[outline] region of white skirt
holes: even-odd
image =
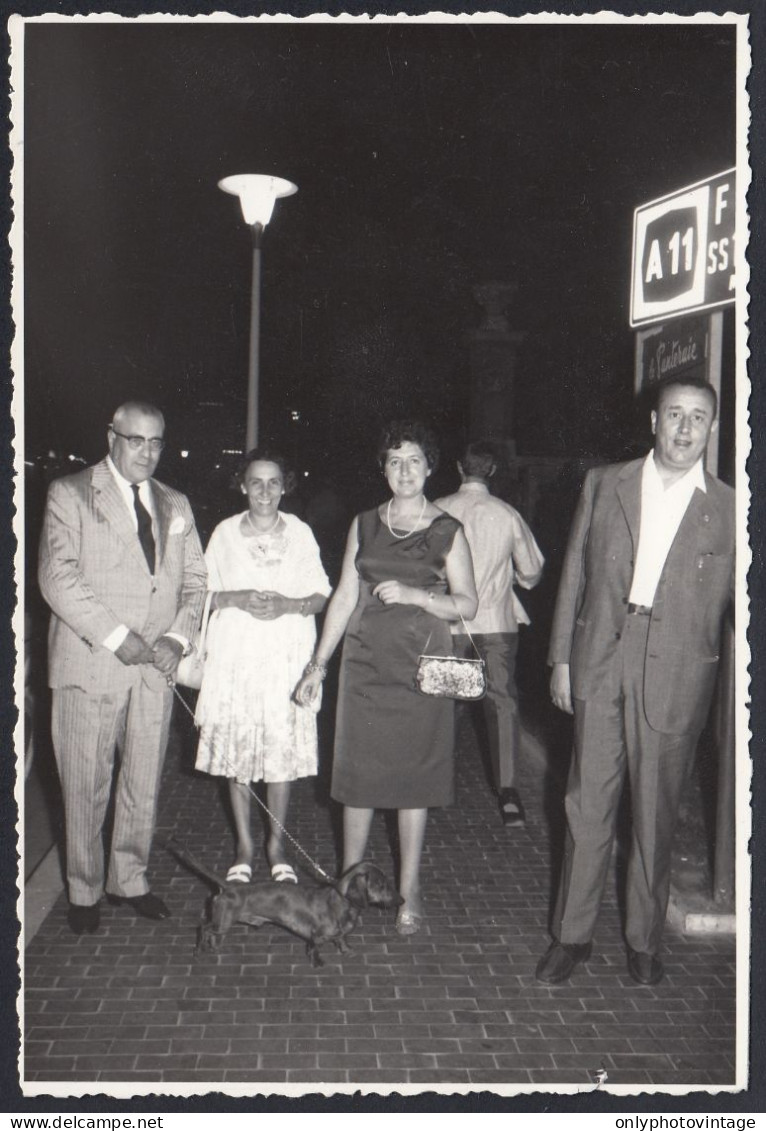
[[[273,621],[260,621],[238,609],[225,609],[213,614],[209,625],[204,676],[197,703],[196,720],[201,730],[195,767],[210,774],[232,778],[242,783],[258,781],[282,782],[317,774],[317,733],[316,718],[320,697],[309,707],[296,704],[292,695],[312,654],[316,636],[314,617],[283,616]]]

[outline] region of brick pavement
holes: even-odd
[[[194,773],[191,730],[180,722],[169,753],[162,788],[159,828],[151,873],[155,889],[167,898],[174,918],[157,924],[133,918],[125,908],[104,907],[98,935],[75,938],[66,928],[66,901],[62,896],[25,952],[25,1080],[32,1082],[251,1084],[385,1085],[552,1086],[592,1086],[597,1072],[605,1070],[610,1085],[733,1085],[735,1078],[735,953],[731,939],[665,936],[666,981],[656,987],[636,987],[627,976],[613,883],[601,917],[592,960],[566,986],[547,988],[536,983],[533,970],[547,940],[551,879],[561,827],[560,781],[548,771],[540,746],[527,735],[521,784],[529,815],[526,830],[505,830],[499,821],[470,724],[464,714],[459,727],[457,805],[431,813],[423,867],[427,921],[419,936],[402,939],[395,933],[392,913],[369,909],[352,937],[355,955],[341,957],[328,948],[324,968],[312,970],[300,941],[276,927],[234,927],[219,954],[192,957],[195,931],[209,889],[158,846],[173,832],[214,869],[224,873],[231,860],[232,838],[216,781]],[[289,824],[309,853],[333,872],[337,847],[337,819],[323,776],[296,786]],[[390,836],[383,813],[375,820],[370,854],[391,872]]]

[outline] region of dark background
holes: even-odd
[[[273,173],[297,181],[299,195],[277,204],[264,247],[261,431],[287,441],[308,467],[326,469],[350,496],[380,492],[371,457],[379,422],[392,414],[418,413],[438,424],[449,456],[467,431],[468,334],[481,320],[470,286],[493,278],[520,283],[510,326],[527,332],[516,385],[516,441],[519,453],[609,460],[649,443],[648,426],[636,421],[632,389],[634,336],[627,323],[633,207],[735,164],[734,30],[707,26],[291,26],[26,25],[24,94],[24,390],[26,459],[52,450],[92,461],[104,455],[106,425],[117,402],[135,394],[159,401],[167,412],[170,446],[159,475],[196,496],[221,446],[243,446],[250,282],[249,238],[236,201],[216,189],[219,177],[238,172]],[[753,178],[750,221],[753,454],[748,467],[756,485],[751,517],[756,559],[750,585],[756,640],[762,603],[760,476],[763,277],[760,269],[763,117],[762,14],[759,3],[675,0],[675,12],[752,10]],[[760,1010],[755,1010],[751,1091],[741,1096],[567,1097],[568,1107],[583,1110],[758,1110],[762,1088]],[[15,1024],[14,890],[4,890],[3,942],[9,1035]],[[84,1110],[92,1101],[19,1099],[10,1058],[4,1081],[17,1109]],[[319,1110],[360,1104],[336,1099],[249,1101],[249,1106]],[[753,940],[760,939],[760,822],[756,813]],[[480,1101],[521,1110],[565,1104],[551,1096]],[[398,1103],[413,1108],[459,1110],[454,1098],[413,1097]],[[754,731],[758,736],[761,707],[759,651],[753,644]],[[24,3],[25,14],[77,11],[77,4]],[[757,946],[753,955],[751,1001],[762,1001],[762,967]],[[586,2],[559,10],[646,9],[646,5]],[[235,0],[198,9],[253,13]],[[7,875],[15,871],[13,836],[4,840]],[[137,16],[146,6],[114,2],[108,9]],[[175,1101],[148,1098],[141,1107],[174,1110]],[[13,765],[7,759],[2,792],[11,798]],[[276,4],[272,10],[309,14],[297,4]],[[755,757],[754,789],[764,775]],[[10,562],[3,587],[13,594]],[[234,509],[221,489],[221,509]],[[517,4],[492,5],[516,14]],[[6,313],[6,342],[14,330]]]
[[[24,129],[25,373],[28,457],[50,450],[94,461],[105,451],[105,428],[117,403],[133,395],[157,401],[166,411],[170,443],[159,474],[193,494],[197,480],[209,481],[219,450],[244,444],[251,263],[249,234],[235,199],[216,188],[220,177],[239,172],[273,173],[297,182],[299,193],[278,203],[264,240],[261,349],[261,437],[274,437],[294,453],[302,467],[329,473],[341,490],[359,494],[376,486],[373,445],[382,420],[414,413],[437,425],[450,456],[466,436],[468,396],[468,334],[482,319],[471,285],[496,279],[520,284],[509,324],[526,332],[516,385],[514,437],[520,454],[620,459],[638,439],[648,444],[648,420],[637,425],[632,389],[634,336],[628,324],[632,216],[635,206],[735,164],[735,32],[731,26],[595,25],[198,25],[26,24]]]

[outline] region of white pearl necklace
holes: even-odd
[[[387,515],[386,522],[391,535],[396,538],[402,540],[410,536],[419,526],[424,514],[427,500],[424,495],[419,516],[411,530],[401,535],[396,533],[391,524],[391,506],[393,500],[389,500],[387,508]]]
[[[251,512],[248,510],[247,515],[250,526],[255,532],[258,537],[269,535],[275,531],[279,523],[281,515],[278,510],[274,524],[269,528],[265,530],[259,530],[253,521]]]

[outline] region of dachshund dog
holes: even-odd
[[[362,909],[371,904],[387,908],[399,906],[403,901],[379,867],[366,860],[348,869],[336,883],[307,888],[285,883],[228,883],[199,862],[172,838],[166,846],[179,860],[216,886],[218,893],[212,900],[210,921],[201,924],[196,952],[218,949],[227,931],[238,921],[257,928],[267,923],[275,923],[306,940],[306,951],[314,967],[324,965],[318,947],[325,942],[332,942],[341,954],[353,954],[345,937],[355,927]]]

